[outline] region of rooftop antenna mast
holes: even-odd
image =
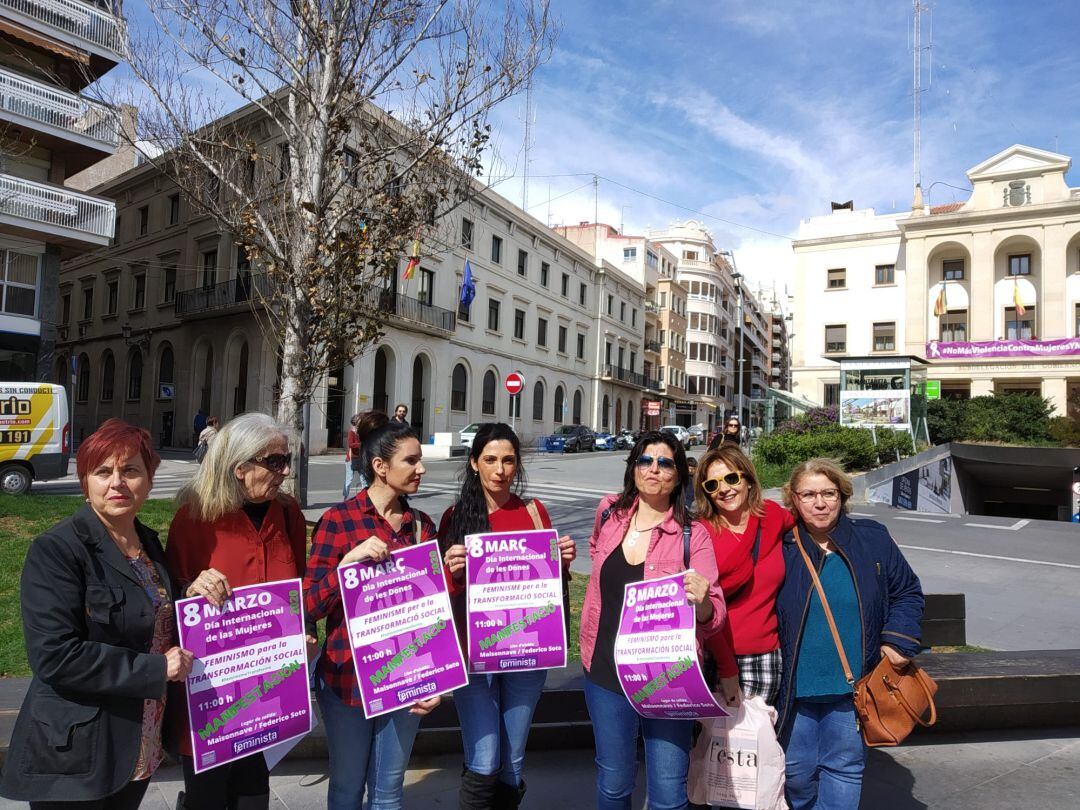
[[[914,192],[912,210],[921,211],[923,207],[921,166],[921,96],[923,92],[922,83],[922,57],[924,49],[922,43],[922,14],[931,8],[922,0],[912,0],[913,4],[913,158]],[[924,50],[929,50],[929,45]]]

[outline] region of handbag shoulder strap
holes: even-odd
[[[530,516],[533,522],[534,528],[538,530],[545,528],[536,505],[535,499],[531,499],[526,505],[526,510]]]
[[[794,537],[795,543],[810,574],[824,611],[836,649],[838,653],[847,683],[854,687],[855,681],[838,632],[837,627],[817,571],[803,546],[797,525],[794,529]]]

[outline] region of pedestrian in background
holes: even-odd
[[[177,591],[165,568],[165,556],[156,533],[138,521],[137,515],[149,494],[160,459],[151,448],[149,432],[112,418],[81,443],[76,458],[76,472],[87,503],[73,515],[36,538],[28,550],[19,582],[24,634],[32,678],[13,731],[3,771],[1,793],[8,798],[29,801],[32,810],[132,810],[140,805],[150,779],[164,757],[161,736],[167,682],[184,682],[192,665],[192,654],[177,646],[173,604]]]
[[[206,421],[206,425],[200,433],[198,437],[198,443],[194,455],[197,462],[201,464],[207,453],[210,444],[219,431],[220,425],[220,420],[216,417],[209,417]]]
[[[199,442],[199,437],[206,426],[207,422],[207,413],[200,407],[197,411],[193,421],[193,431],[192,433],[193,447],[197,446]]]
[[[408,406],[402,403],[396,406],[392,419],[392,421],[403,424],[407,424]]]
[[[777,602],[781,648],[784,663],[778,704],[780,739],[786,753],[786,794],[792,810],[848,810],[859,807],[866,751],[852,700],[854,681],[847,680],[830,627],[803,554],[817,572],[855,681],[874,668],[884,655],[897,667],[905,666],[919,651],[924,600],[920,582],[884,525],[872,520],[853,520],[846,514],[853,490],[851,481],[837,463],[828,459],[812,459],[796,466],[783,490],[785,503],[794,508],[798,519],[796,527],[784,537],[783,552],[786,574]]]
[[[692,483],[685,487],[684,492],[684,499],[687,513],[693,516],[695,508],[695,490],[692,484],[695,479],[698,466],[698,461],[695,457],[687,456],[688,480]]]
[[[511,810],[518,807],[525,793],[523,762],[533,713],[547,676],[547,670],[470,674],[468,684],[454,692],[454,703],[458,712],[465,758],[458,803],[462,810]],[[463,470],[459,497],[443,515],[439,530],[440,545],[450,577],[451,598],[461,645],[467,659],[465,565],[467,535],[491,532],[527,531],[552,528],[550,517],[539,499],[521,500],[525,482],[519,438],[507,424],[484,423],[478,429]],[[569,564],[577,557],[574,542],[566,535],[559,540],[566,585]]]
[[[297,501],[279,490],[292,467],[288,429],[266,414],[250,413],[233,418],[217,433],[197,474],[176,496],[180,506],[170,525],[166,553],[170,572],[179,583],[186,597],[201,596],[220,607],[236,587],[303,577],[306,557],[306,521]],[[195,774],[188,717],[182,700],[176,700],[172,719],[184,774],[184,790],[181,808],[188,810],[258,810],[269,806],[269,771],[263,756],[259,753]],[[315,638],[308,637],[309,653],[314,653]]]
[[[626,585],[682,572],[688,602],[694,606],[700,657],[701,643],[720,631],[727,615],[717,579],[716,562],[707,529],[686,514],[684,490],[691,486],[684,449],[674,435],[663,430],[643,433],[629,453],[622,493],[605,497],[599,505],[589,543],[592,567],[581,615],[580,652],[585,674],[585,696],[594,731],[598,772],[596,802],[599,810],[629,810],[637,772],[637,739],[643,734],[645,742],[646,788],[650,808],[685,808],[687,804],[687,778],[694,728],[694,720],[642,718],[623,694],[616,672],[614,652]],[[684,527],[689,527],[689,567],[684,559]]]
[[[343,500],[348,499],[353,480],[358,482],[358,488],[362,490],[368,486],[369,482],[364,472],[362,454],[362,441],[373,430],[387,424],[391,420],[384,412],[376,410],[369,410],[355,415],[348,439],[348,445],[349,461],[347,465],[346,482],[343,492]]]
[[[355,474],[360,472],[360,443],[357,434],[356,427],[361,415],[357,413],[351,417],[349,427],[346,435],[345,460],[345,474],[342,495],[343,499],[347,499],[350,494],[352,482]]]
[[[723,443],[732,443],[737,446],[741,444],[742,438],[742,432],[741,423],[737,415],[732,414],[725,420],[725,424],[722,432],[714,436],[710,442],[709,450],[714,450]]]
[[[436,538],[435,526],[426,514],[410,507],[406,496],[416,494],[425,471],[420,443],[411,427],[393,421],[370,431],[361,441],[362,472],[369,484],[354,497],[329,509],[321,519],[313,537],[304,584],[305,602],[309,620],[326,619],[326,639],[318,665],[317,698],[326,729],[329,757],[328,809],[333,810],[357,810],[363,806],[366,788],[370,810],[401,810],[404,775],[421,718],[440,704],[439,696],[417,701],[413,706],[369,719],[365,717],[345,621],[337,570],[340,565],[363,561],[383,562],[394,550]]]

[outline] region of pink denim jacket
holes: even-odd
[[[602,513],[618,498],[615,494],[602,499],[596,513],[592,534],[589,541],[592,569],[582,609],[580,628],[580,653],[583,666],[586,671],[590,669],[598,628],[601,606],[599,575],[604,562],[610,554],[619,549],[627,531],[636,502],[629,513],[611,512],[606,522],[601,526]],[[726,619],[726,608],[722,591],[717,583],[718,570],[710,535],[702,523],[693,521],[690,539],[690,567],[711,582],[709,596],[713,609],[713,616],[709,622],[697,625],[698,655],[702,653],[701,640],[708,638],[721,630]],[[664,521],[652,531],[645,559],[644,580],[660,578],[683,571],[683,530],[669,511]]]

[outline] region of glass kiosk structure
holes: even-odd
[[[840,367],[839,400],[839,417],[841,425],[871,429],[886,428],[908,432],[914,444],[919,437],[929,441],[926,417],[926,361],[915,356],[863,357],[846,357],[838,360]]]

